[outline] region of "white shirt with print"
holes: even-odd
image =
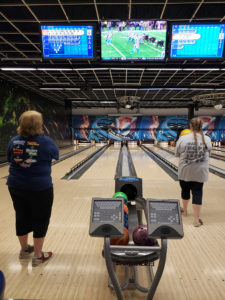
[[[200,182],[204,182],[208,180],[209,168],[209,157],[211,149],[212,149],[211,140],[209,137],[204,135],[205,140],[208,150],[206,149],[204,144],[202,140],[201,134],[197,133],[197,152],[196,149],[195,142],[193,133],[190,133],[179,138],[176,145],[175,152],[175,156],[179,156],[178,177],[179,180],[190,181]]]

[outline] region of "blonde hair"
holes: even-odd
[[[203,143],[204,143],[206,150],[208,150],[208,147],[205,141],[204,135],[202,129],[203,125],[203,121],[199,118],[192,118],[190,121],[191,128],[193,132],[194,136],[196,151],[197,153],[197,138],[196,133],[199,133],[201,135]]]
[[[42,114],[36,111],[34,111],[30,110],[23,113],[22,114],[19,119],[19,125],[17,129],[17,133],[22,136],[25,137],[32,136],[36,135],[43,134],[43,128],[42,130],[43,121]]]

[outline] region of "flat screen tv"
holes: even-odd
[[[82,59],[90,59],[94,57],[93,34],[94,29],[92,25],[41,25],[42,48],[43,58],[56,59],[58,58],[63,59],[69,58]]]
[[[170,48],[170,58],[223,58],[225,31],[225,24],[208,24],[172,24],[172,30]]]
[[[165,57],[166,40],[167,30],[167,22],[160,20],[140,20],[138,21],[105,21],[101,22],[101,59],[109,61],[111,60],[124,61],[133,61],[158,60],[163,60]]]

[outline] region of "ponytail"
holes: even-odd
[[[201,132],[200,130],[200,132],[202,139],[203,142],[205,146],[206,150],[208,150],[208,147],[205,141],[204,135],[202,130]]]
[[[195,144],[195,149],[197,155],[197,136],[195,131],[193,131]]]
[[[202,129],[203,123],[201,119],[199,118],[192,118],[190,122],[194,136],[195,143],[196,149],[196,155],[197,153],[197,137],[196,133],[200,133],[202,140],[204,144],[206,150],[208,150],[208,147],[205,141],[204,135]]]

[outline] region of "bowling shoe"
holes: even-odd
[[[42,252],[41,255],[41,257],[33,257],[32,260],[32,267],[35,267],[45,262],[51,258],[53,253],[51,252]]]
[[[30,254],[34,251],[34,247],[29,245],[28,245],[27,249],[23,250],[20,250],[19,257],[19,259],[24,259],[29,258]]]
[[[184,210],[181,206],[180,211],[181,209],[181,213],[183,216],[187,216],[187,211],[184,211]]]
[[[194,221],[194,227],[199,227],[204,224],[203,223],[203,222],[200,218],[199,221]]]

